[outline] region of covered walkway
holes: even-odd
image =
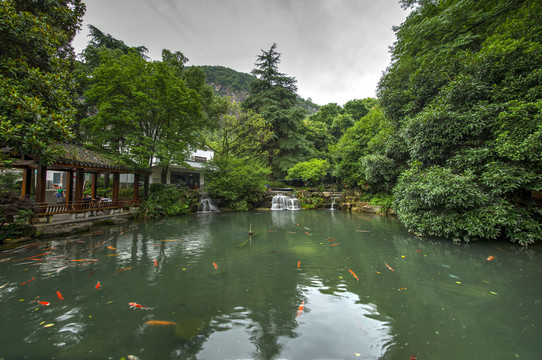
[[[68,214],[72,220],[82,216],[86,218],[95,215],[105,215],[117,213],[138,206],[140,201],[139,184],[141,175],[148,175],[149,171],[139,170],[134,166],[129,167],[103,155],[73,144],[58,145],[60,154],[51,165],[45,166],[36,158],[30,155],[23,155],[13,161],[12,166],[22,170],[23,176],[21,194],[23,198],[33,198],[39,209],[39,216],[45,218],[47,222],[51,222],[62,214]],[[66,173],[65,181],[62,185],[64,196],[60,202],[47,202],[46,191],[47,171],[54,171]],[[101,174],[108,178],[112,175],[112,183],[108,201],[97,201],[98,192],[98,179]],[[133,196],[120,198],[120,174],[133,174]],[[87,199],[83,201],[85,190],[85,174],[90,174],[90,195],[93,200]]]

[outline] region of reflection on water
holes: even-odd
[[[143,223],[134,223],[126,227],[106,227],[92,234],[58,239],[0,253],[0,358],[115,359],[134,355],[142,359],[214,359],[237,358],[269,359],[329,358],[352,359],[407,359],[413,352],[421,359],[533,359],[540,353],[537,330],[542,324],[540,276],[540,247],[521,249],[511,244],[495,243],[455,244],[437,239],[420,239],[408,234],[394,218],[325,211],[275,211],[258,213],[210,213]]]

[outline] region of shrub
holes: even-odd
[[[143,219],[156,218],[162,216],[172,216],[185,214],[189,213],[192,207],[197,201],[197,197],[194,196],[192,192],[187,192],[180,190],[175,186],[169,186],[165,185],[159,189],[156,187],[150,194],[149,198],[143,201],[140,205],[136,217]]]
[[[205,176],[206,185],[205,188],[213,198],[222,199],[225,206],[238,211],[245,211],[252,207],[263,199],[267,190],[265,186],[268,182],[268,178],[271,172],[270,168],[263,165],[255,161],[249,161],[246,159],[240,159],[230,158],[228,159],[216,159],[211,163],[208,164]]]
[[[409,230],[420,235],[432,235],[467,241],[471,240],[507,238],[525,245],[542,239],[542,226],[540,220],[541,213],[532,208],[523,208],[517,207],[504,199],[488,192],[480,184],[476,176],[471,173],[455,174],[448,168],[434,166],[424,170],[415,167],[402,174],[397,185],[394,190],[394,206],[399,218]]]
[[[0,243],[7,239],[16,238],[22,236],[26,224],[36,218],[37,210],[35,203],[29,200],[23,199],[14,192],[5,188],[0,190],[0,228],[2,229],[0,232]]]

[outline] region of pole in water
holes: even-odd
[[[251,228],[251,224],[250,223],[250,228],[248,233],[249,235],[253,235],[254,233]]]

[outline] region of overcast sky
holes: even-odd
[[[160,61],[162,48],[182,52],[189,60],[188,65],[220,65],[239,71],[249,73],[254,67],[256,56],[269,49],[273,43],[277,43],[277,50],[281,55],[280,71],[297,79],[298,94],[304,98],[310,98],[319,105],[335,102],[342,105],[349,100],[375,96],[376,85],[382,73],[390,62],[389,47],[393,44],[395,37],[392,26],[401,24],[409,13],[400,7],[399,0],[86,0],[87,9],[82,30],[76,37],[73,44],[78,54],[88,43],[87,24],[91,24],[131,46],[146,46],[149,50],[149,57]]]

